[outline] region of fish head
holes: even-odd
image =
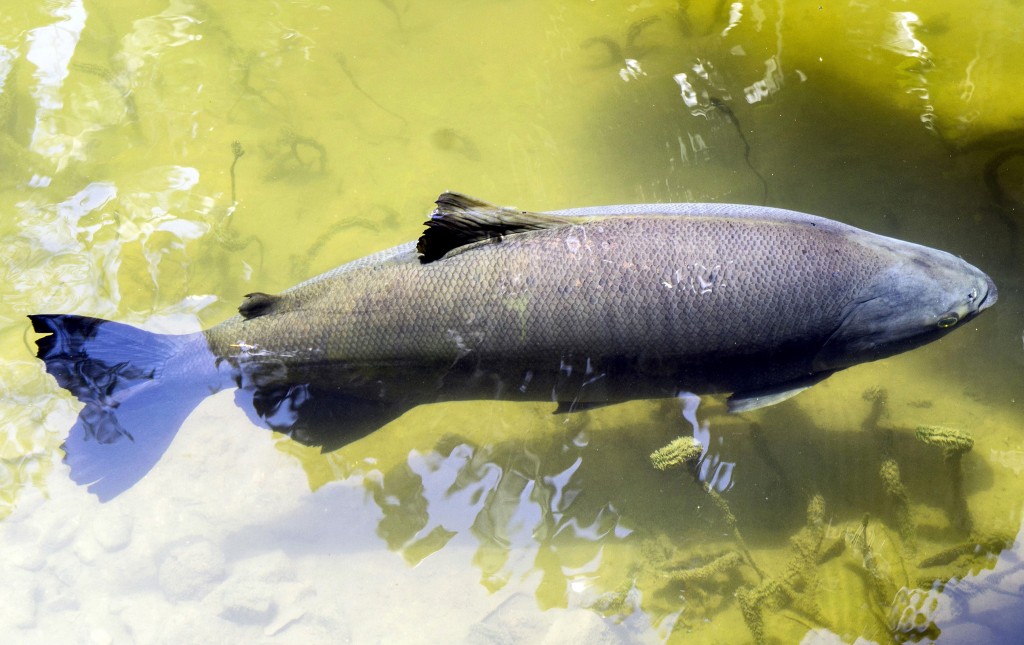
[[[890,260],[843,310],[840,323],[813,360],[815,371],[837,370],[856,364],[887,357],[930,343],[959,327],[996,303],[998,294],[995,284],[985,273],[961,259],[946,252],[883,237],[876,250]]]

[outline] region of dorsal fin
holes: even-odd
[[[453,250],[477,242],[488,240],[500,241],[503,236],[525,231],[566,226],[584,221],[588,218],[570,217],[523,211],[510,207],[500,207],[459,193],[445,192],[436,201],[437,207],[425,224],[427,228],[419,239],[416,249],[421,254],[420,261],[425,264],[441,258]]]
[[[249,320],[270,313],[281,299],[279,295],[273,295],[260,292],[245,294],[242,304],[238,308],[239,313],[244,319]]]

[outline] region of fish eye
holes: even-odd
[[[952,327],[959,322],[959,317],[955,312],[951,312],[941,317],[937,323],[938,328],[944,329]]]

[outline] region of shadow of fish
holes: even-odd
[[[114,322],[72,315],[32,315],[39,355],[51,375],[85,405],[63,446],[73,479],[106,500],[128,488],[155,464],[190,411],[211,392],[235,386],[237,402],[256,423],[289,433],[297,441],[331,450],[375,430],[417,405],[446,400],[500,399],[551,401],[564,413],[628,400],[676,396],[678,392],[731,393],[729,409],[739,412],[779,402],[849,366],[896,354],[939,338],[997,302],[997,288],[983,272],[948,253],[878,235],[815,216],[765,207],[718,204],[638,204],[535,213],[494,206],[459,194],[442,193],[421,239],[346,264],[277,295],[248,294],[234,317],[206,331],[187,335],[159,335]]]

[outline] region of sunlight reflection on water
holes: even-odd
[[[0,418],[4,427],[0,458],[0,570],[13,594],[0,610],[0,630],[19,638],[108,642],[206,640],[499,642],[749,640],[761,622],[767,639],[901,640],[920,633],[983,641],[1015,635],[1020,606],[1021,251],[1014,151],[1021,146],[1017,51],[1024,17],[1013,3],[993,3],[985,12],[945,2],[909,9],[902,2],[807,9],[792,3],[657,3],[619,8],[518,3],[472,8],[386,1],[354,6],[258,2],[244,12],[219,11],[216,3],[172,0],[159,6],[62,0],[0,17],[0,284]],[[103,506],[68,481],[59,446],[78,411],[33,357],[25,314],[69,312],[103,316],[168,332],[192,331],[229,317],[245,292],[281,290],[344,261],[415,238],[432,197],[447,187],[535,209],[637,201],[760,201],[825,215],[978,259],[1000,284],[1000,305],[966,332],[908,356],[858,368],[766,412],[728,417],[716,399],[691,396],[553,416],[548,406],[480,402],[420,407],[356,444],[324,456],[254,427],[225,392],[201,404],[156,470],[123,497]],[[917,426],[940,424],[969,429],[978,445],[963,460],[963,491],[976,531],[960,533],[949,519],[957,503],[944,453],[913,438]],[[695,471],[655,471],[648,456],[677,436],[695,437],[704,449]],[[892,461],[900,481],[883,480],[882,467]]]

